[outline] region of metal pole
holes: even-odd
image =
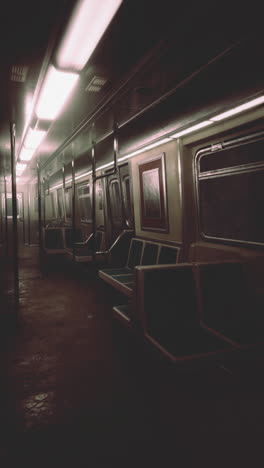
[[[38,193],[38,224],[39,244],[39,254],[40,268],[42,272],[42,253],[43,255],[42,249],[43,245],[42,240],[42,224],[41,201],[41,193],[40,170],[40,165],[38,161],[37,166],[37,173]]]
[[[76,250],[75,245],[76,239],[75,241],[76,228],[75,209],[76,187],[75,189],[75,168],[74,153],[72,150],[72,232],[73,252],[73,261],[75,261],[75,254]]]
[[[96,203],[95,199],[96,195],[96,168],[95,149],[96,142],[93,139],[92,146],[92,221],[93,241],[93,253],[95,252],[95,248],[96,224]]]
[[[46,191],[45,184],[46,186],[45,182],[45,178],[43,178],[43,226],[46,227],[46,206],[45,193]]]
[[[15,306],[17,306],[19,301],[19,284],[18,261],[18,246],[17,223],[17,204],[16,181],[16,170],[15,166],[16,162],[15,157],[15,125],[12,121],[10,124],[11,155],[11,173],[12,195],[12,203],[13,225],[13,256],[14,278],[14,286]]]
[[[30,225],[31,221],[30,214],[30,186],[28,186],[28,198],[27,196],[28,202],[28,243],[29,247],[31,243],[31,232]]]
[[[6,177],[6,173],[4,176],[4,184],[5,200],[4,199],[5,205],[5,233],[6,251],[6,255],[8,251],[8,226],[7,209],[7,188]]]

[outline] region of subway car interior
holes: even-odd
[[[1,13],[0,164],[0,331],[1,420],[0,459],[2,467],[77,467],[260,466],[264,415],[264,282],[264,120],[263,31],[261,2],[124,0],[63,0],[39,2],[17,0],[6,5]]]

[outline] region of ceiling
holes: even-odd
[[[163,49],[173,42],[173,60],[181,66],[188,66],[195,68],[200,51],[194,46],[197,42],[204,53],[210,50],[210,56],[237,40],[241,40],[261,29],[261,17],[259,3],[253,0],[250,4],[251,8],[243,2],[225,1],[220,2],[198,1],[185,2],[174,0],[123,0],[121,7],[84,70],[85,83],[96,73],[107,75],[108,81],[105,96],[115,90],[135,68],[141,59],[160,45]],[[28,93],[33,94],[38,80],[42,64],[48,47],[52,42],[55,48],[75,2],[74,0],[47,0],[40,2],[33,0],[16,1],[6,4],[0,20],[0,54],[2,61],[0,71],[0,159],[9,149],[9,123],[13,118],[16,124],[17,140],[18,147],[25,123],[25,103]],[[11,81],[12,66],[24,67],[25,76],[24,81]],[[89,99],[89,114],[93,112],[104,98],[103,94]],[[77,118],[81,120],[88,112],[86,106]],[[212,43],[215,44],[215,51],[211,51]]]

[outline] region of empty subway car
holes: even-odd
[[[264,341],[264,290],[263,286],[264,256],[263,184],[264,180],[264,107],[263,72],[260,65],[262,38],[254,33],[242,38],[237,24],[232,38],[230,23],[225,39],[210,27],[211,41],[205,48],[201,25],[196,25],[196,36],[189,40],[185,55],[180,55],[178,43],[171,37],[139,60],[121,82],[113,86],[107,76],[94,66],[92,75],[89,67],[80,72],[80,81],[60,115],[47,127],[47,117],[38,116],[38,129],[47,132],[36,150],[37,169],[27,188],[18,182],[17,188],[28,202],[27,213],[32,216],[32,207],[35,202],[35,229],[25,215],[25,241],[29,243],[33,234],[40,247],[42,265],[46,271],[56,262],[64,262],[68,269],[77,264],[84,276],[89,269],[96,272],[103,291],[112,291],[117,302],[109,303],[109,313],[131,331],[139,336],[158,352],[173,362],[200,359],[241,352],[246,349],[260,349]]]

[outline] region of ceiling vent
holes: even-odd
[[[19,65],[13,65],[11,71],[11,81],[20,82],[25,82],[26,80],[27,75],[28,71],[28,67]]]
[[[99,76],[94,76],[85,89],[86,92],[91,92],[95,93],[100,92],[103,87],[107,82],[107,80],[105,77]]]

